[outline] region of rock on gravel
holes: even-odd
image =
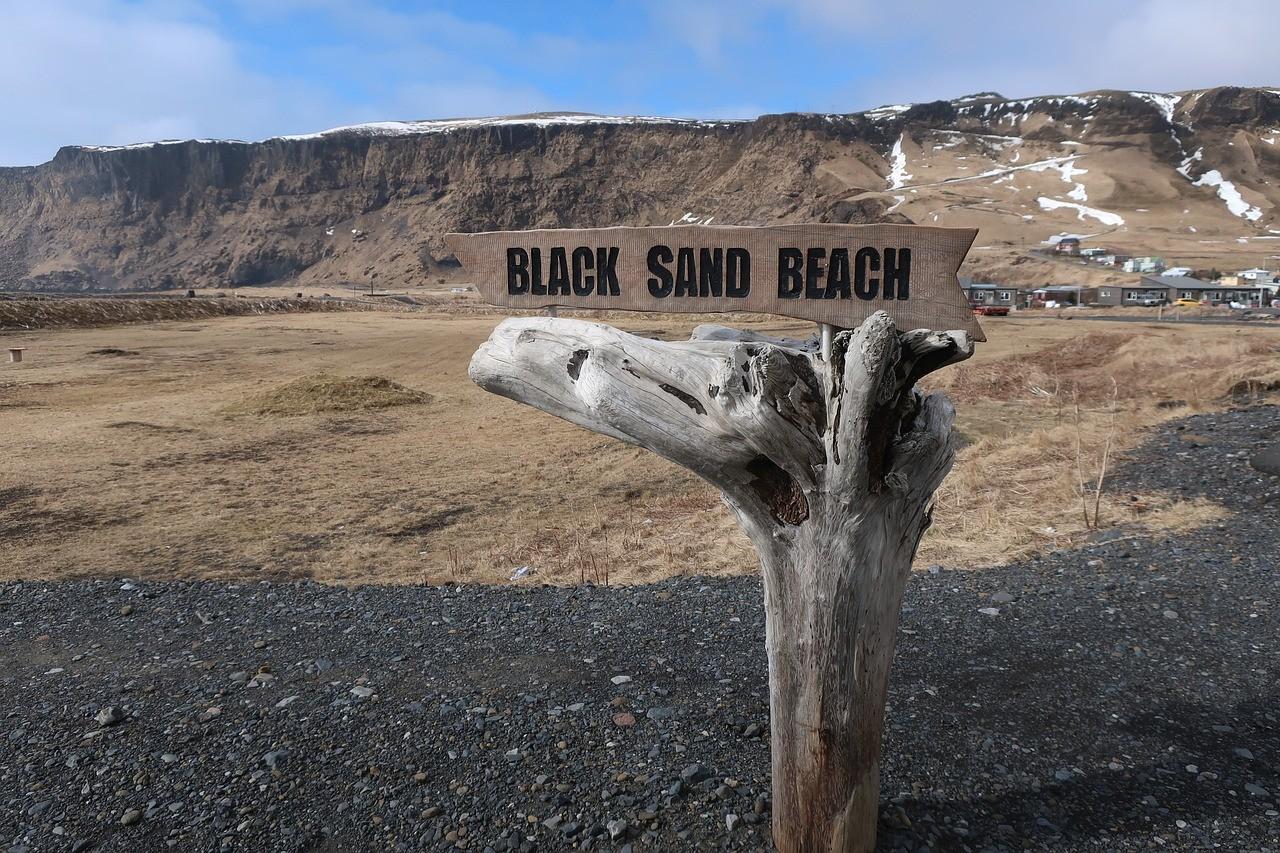
[[[98,712],[94,718],[97,723],[102,726],[112,726],[125,720],[127,715],[122,708],[113,705],[105,707]]]
[[[762,595],[758,580],[689,578],[632,588],[328,588],[316,584],[86,581],[7,583],[0,593],[0,851],[350,851],[769,850],[770,808],[768,714]],[[886,721],[880,836],[881,851],[1280,851],[1280,727],[1278,479],[1249,465],[1260,436],[1280,434],[1280,412],[1265,406],[1166,423],[1117,470],[1112,487],[1209,498],[1232,511],[1219,525],[1152,538],[1128,530],[1086,547],[986,571],[920,571],[908,583]],[[112,706],[128,717],[112,726],[90,723]],[[998,619],[975,612],[998,600]],[[1201,445],[1180,440],[1182,431],[1209,439]],[[621,689],[610,682],[620,672],[634,679]]]
[[[1280,476],[1280,443],[1276,443],[1257,452],[1251,459],[1251,465],[1257,470],[1268,474]]]

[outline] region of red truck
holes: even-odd
[[[1007,316],[1009,313],[1009,308],[1004,306],[981,304],[973,304],[972,309],[975,314],[983,316]]]

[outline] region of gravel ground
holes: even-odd
[[[631,588],[331,588],[313,584],[132,583],[120,580],[8,585],[0,594],[0,850],[627,850],[769,849],[768,721],[761,593],[758,581],[692,579]],[[1251,452],[1280,434],[1280,409],[1261,406],[1173,423],[1155,433],[1116,476],[1116,489],[1169,488],[1218,500],[1236,513],[1224,525],[1160,540],[1120,537],[995,570],[921,572],[909,582],[889,711],[880,842],[882,850],[1280,850],[1280,694],[1276,664],[1280,479],[1249,467]]]

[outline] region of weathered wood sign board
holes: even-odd
[[[761,227],[706,226],[624,227],[593,229],[556,229],[445,235],[445,241],[473,279],[487,303],[526,309],[553,307],[691,313],[743,311],[776,314],[852,329],[876,311],[885,310],[900,329],[960,330],[986,340],[955,275],[978,231],[972,229],[903,225],[792,224]]]

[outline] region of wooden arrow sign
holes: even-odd
[[[804,319],[845,328],[857,327],[875,311],[886,311],[900,329],[960,330],[986,340],[955,275],[978,231],[972,229],[903,225],[790,224],[760,227],[707,226],[623,227],[592,229],[554,229],[445,235],[445,240],[489,304],[527,309],[552,307],[687,313],[760,312]]]

